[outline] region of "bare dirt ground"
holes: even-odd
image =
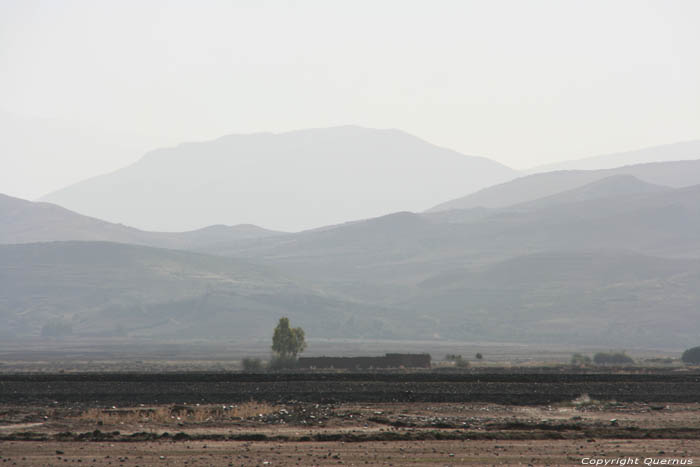
[[[631,458],[641,465],[696,465],[700,462],[700,403],[651,404],[636,402],[597,401],[582,397],[575,400],[550,405],[520,406],[480,403],[343,403],[334,404],[249,402],[229,405],[175,405],[93,408],[0,405],[0,461],[5,465],[264,465],[593,465],[582,462]]]
[[[664,460],[697,464],[700,453],[700,442],[696,440],[623,440],[607,439],[582,442],[573,440],[544,441],[442,441],[345,443],[329,442],[291,442],[287,443],[226,441],[185,442],[93,443],[49,442],[39,443],[18,441],[3,443],[0,450],[5,465],[50,465],[149,466],[153,465],[289,466],[384,465],[407,466],[494,465],[581,465],[589,460],[630,458],[639,460],[639,465],[674,465],[659,463]]]
[[[677,363],[652,368],[610,369],[581,369],[545,365],[569,362],[571,348],[534,349],[528,346],[418,342],[408,349],[405,343],[353,341],[314,342],[315,355],[379,355],[389,351],[428,351],[434,355],[483,353],[485,358],[458,374],[320,375],[235,375],[240,366],[230,355],[269,357],[269,341],[219,345],[156,345],[116,338],[112,344],[68,341],[5,342],[0,348],[0,465],[224,465],[302,465],[597,465],[626,465],[694,465],[700,465],[700,395],[700,374]],[[677,357],[680,352],[661,352],[635,353],[636,358]]]

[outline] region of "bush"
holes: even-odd
[[[571,363],[572,365],[581,366],[590,365],[591,363],[591,359],[589,356],[578,353],[574,353],[571,358]]]
[[[469,361],[466,360],[460,357],[460,358],[455,361],[455,365],[459,368],[468,368],[470,365]]]
[[[275,371],[296,368],[298,363],[297,359],[293,357],[274,356],[268,365],[268,369]]]
[[[688,349],[683,352],[681,359],[684,363],[689,364],[700,364],[700,346],[699,346]]]
[[[623,352],[599,352],[594,355],[593,360],[596,365],[629,365],[634,364],[634,360]]]
[[[447,354],[446,356],[446,360],[455,362],[455,366],[459,368],[465,368],[469,367],[469,362],[463,358],[461,354],[457,355],[458,354]]]
[[[243,358],[242,363],[243,371],[248,372],[253,372],[262,371],[264,368],[263,362],[257,358]]]

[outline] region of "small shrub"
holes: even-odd
[[[248,372],[253,372],[262,371],[264,368],[263,362],[257,358],[244,358],[242,361],[242,365],[243,371]]]
[[[574,353],[571,358],[571,363],[572,365],[581,366],[590,365],[591,363],[591,359],[589,356],[578,353]]]
[[[461,368],[465,368],[469,367],[469,362],[463,358],[461,354],[457,355],[458,354],[447,354],[446,356],[446,360],[454,362],[456,367]]]
[[[577,406],[582,406],[589,405],[593,402],[592,401],[589,395],[585,393],[584,393],[572,401],[572,405]]]
[[[456,367],[461,368],[468,368],[470,365],[469,361],[466,360],[460,357],[460,358],[455,361],[455,363]]]
[[[275,371],[282,370],[291,369],[296,368],[297,364],[297,359],[293,357],[274,356],[268,365],[268,369]]]
[[[685,364],[689,364],[694,365],[700,364],[700,346],[699,346],[688,349],[683,352],[681,359]]]
[[[630,365],[634,364],[634,360],[623,352],[599,352],[594,355],[593,360],[596,365]]]

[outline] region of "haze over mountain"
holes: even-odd
[[[0,194],[0,244],[25,243],[74,240],[83,241],[104,241],[184,249],[211,248],[221,243],[229,244],[238,240],[266,237],[283,234],[251,225],[224,226],[216,225],[194,231],[177,233],[147,232],[119,224],[111,223],[79,214],[50,203],[27,201]]]
[[[219,253],[250,256],[295,277],[301,277],[345,297],[393,310],[404,318],[403,331],[459,339],[516,340],[526,342],[575,342],[605,345],[616,331],[618,345],[635,346],[642,337],[649,344],[662,346],[691,345],[697,330],[686,325],[700,302],[700,185],[679,189],[663,189],[620,175],[584,187],[534,203],[502,209],[481,209],[423,214],[399,213],[317,231],[299,233],[278,239],[272,238]]]
[[[41,198],[83,214],[148,230],[167,231],[190,230],[213,224],[253,224],[274,229],[293,231],[381,215],[396,211],[425,209],[443,200],[513,178],[519,173],[487,158],[467,156],[448,149],[440,148],[398,130],[379,130],[348,126],[276,134],[268,133],[226,136],[214,141],[182,144],[177,147],[153,151],[134,164],[113,173],[93,178],[50,194]]]
[[[518,209],[539,209],[552,206],[568,204],[604,198],[658,193],[671,190],[671,188],[653,184],[642,181],[631,175],[622,174],[618,175],[613,175],[574,189],[561,192],[531,201],[513,205],[512,207]]]
[[[546,172],[520,177],[510,181],[495,185],[465,196],[442,203],[431,208],[426,212],[433,212],[480,207],[493,208],[500,208],[535,200],[580,187],[592,182],[606,178],[612,175],[631,175],[647,183],[675,188],[691,186],[700,183],[700,160],[661,162],[618,167],[611,169],[586,171],[580,170]]]
[[[529,173],[537,173],[564,170],[594,170],[614,168],[629,165],[635,165],[654,162],[663,162],[700,159],[700,139],[669,144],[615,153],[601,155],[537,166],[527,171]]]
[[[536,202],[500,209],[480,209],[419,214],[404,212],[323,229],[236,245],[228,249],[213,249],[211,253],[250,257],[276,266],[288,273],[326,282],[335,281],[339,283],[360,280],[369,284],[378,282],[407,283],[465,264],[480,265],[540,251],[576,249],[624,249],[644,254],[671,257],[700,257],[700,185],[679,189],[658,189],[639,183],[643,189],[633,193],[606,196],[605,193],[624,191],[610,188],[614,185],[629,187],[630,179],[616,176],[576,190],[587,194],[582,197],[571,191]]]
[[[22,352],[26,338],[70,330],[77,346],[92,346],[102,336],[126,336],[191,344],[191,339],[266,339],[281,316],[304,328],[308,338],[429,339],[594,345],[602,350],[644,347],[685,348],[700,345],[700,64],[698,58],[700,2],[562,2],[550,1],[348,2],[20,1],[0,1],[0,193],[0,235],[0,334]]]
[[[512,340],[543,344],[552,342],[605,347],[658,347],[690,346],[697,341],[700,325],[695,318],[700,301],[700,260],[657,258],[627,251],[598,249],[593,251],[550,251],[520,256],[478,268],[465,268],[438,275],[420,284],[421,292],[405,300],[403,307],[420,310],[440,310],[435,313],[425,313],[425,319],[433,318],[431,329],[443,337],[476,339],[485,335],[494,340]]]
[[[290,316],[318,335],[333,336],[338,334],[338,320],[354,316],[354,332],[376,334],[373,329],[382,329],[371,315],[372,308],[334,299],[321,292],[298,284],[270,269],[244,261],[171,250],[102,242],[52,242],[34,244],[0,245],[0,318],[3,324],[1,334],[13,336],[38,335],[44,326],[59,323],[67,324],[76,336],[106,336],[126,334],[153,338],[176,337],[217,339],[266,334],[280,316]]]
[[[4,170],[0,172],[0,191],[31,200],[51,190],[55,190],[96,174],[122,166],[127,161],[132,162],[153,146],[137,135],[121,132],[113,128],[75,125],[57,118],[30,118],[7,112],[0,108],[0,126],[2,133],[0,140],[0,155],[4,156]]]
[[[442,338],[605,345],[615,335],[618,346],[636,346],[642,338],[646,344],[663,347],[691,345],[700,329],[689,323],[700,302],[700,185],[677,189],[656,186],[625,175],[615,175],[556,195],[500,209],[479,208],[419,214],[404,212],[292,234],[182,246],[205,251],[206,255],[107,243],[75,242],[0,246],[3,318],[18,334],[36,335],[44,324],[57,319],[70,320],[76,335],[108,334],[121,322],[132,336],[216,337],[233,320],[242,335],[266,335],[264,316],[292,312],[311,334],[329,337],[351,329],[354,336],[390,338]]]

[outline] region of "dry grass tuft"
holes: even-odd
[[[164,424],[197,423],[236,421],[269,414],[278,411],[278,407],[262,402],[249,401],[245,403],[233,405],[175,405],[151,407],[103,409],[91,408],[81,413],[77,418],[82,421],[108,425],[121,424],[150,423]]]
[[[589,395],[584,393],[580,396],[572,401],[573,405],[578,406],[585,405],[589,405],[593,402],[592,401]]]

